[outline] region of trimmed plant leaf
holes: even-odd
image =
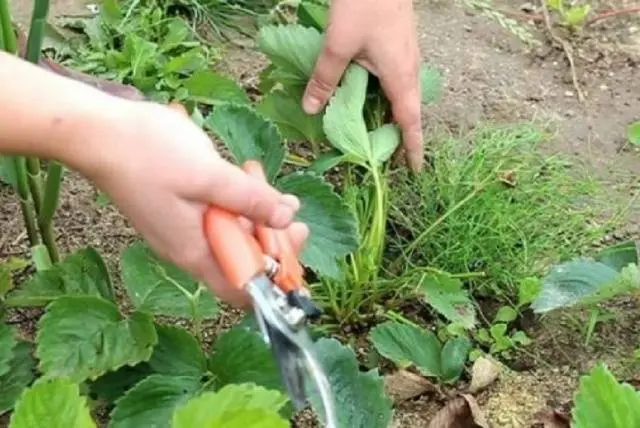
[[[282,83],[299,84],[306,85],[311,74],[322,45],[322,34],[315,29],[295,24],[291,25],[266,25],[261,28],[258,35],[258,46],[261,52],[265,54],[276,67],[269,75]]]
[[[289,399],[277,391],[273,391],[251,384],[237,384],[235,385],[228,385],[215,392],[207,392],[197,397],[192,399],[175,411],[173,418],[172,428],[216,427],[234,428],[289,428],[289,422],[281,417],[278,412]]]
[[[49,379],[41,378],[22,394],[16,405],[15,410],[11,417],[9,428],[95,428],[96,425],[92,418],[85,398],[80,395],[79,386],[67,379]]]
[[[20,341],[13,349],[13,357],[9,364],[9,369],[4,375],[0,376],[0,416],[13,408],[17,400],[25,388],[33,381],[36,362],[32,355],[31,345],[25,341]]]
[[[177,326],[159,325],[157,323],[155,327],[158,335],[158,342],[148,363],[152,370],[160,374],[175,375],[183,375],[198,376],[204,374],[207,368],[206,357],[203,352],[200,345],[194,336],[182,328]]]
[[[320,363],[324,367],[333,390],[336,405],[335,406],[339,428],[387,428],[392,418],[392,401],[385,393],[384,380],[375,368],[364,373],[359,370],[359,364],[354,351],[343,345],[335,339],[321,338],[316,342],[315,347]],[[310,397],[310,402],[324,424],[322,406],[318,395],[313,388]]]
[[[13,351],[18,342],[17,342],[15,329],[11,326],[3,323],[4,324],[0,324],[0,376],[1,376],[8,372],[10,368],[10,363],[13,357]]]
[[[280,378],[280,373],[270,349],[260,336],[256,332],[240,327],[235,327],[219,336],[214,343],[209,362],[209,369],[216,377],[215,386],[219,388],[225,385],[249,382],[269,389],[282,390],[284,387]]]
[[[398,367],[403,369],[413,365],[425,376],[438,376],[442,374],[440,359],[442,347],[435,334],[422,328],[393,321],[388,321],[374,327],[369,334],[369,338],[379,354],[393,361]]]
[[[346,70],[341,84],[336,90],[327,107],[323,120],[323,129],[330,143],[346,155],[354,162],[364,164],[368,161],[372,164],[372,149],[363,115],[363,108],[365,100],[368,80],[368,70],[356,64],[351,64]]]
[[[271,184],[275,179],[285,159],[286,151],[277,127],[250,107],[237,105],[224,105],[216,108],[212,114],[205,120],[205,126],[213,132],[222,140],[233,156],[238,165],[242,165],[248,160],[257,160],[262,162],[268,180]]]
[[[431,104],[437,101],[441,93],[443,84],[442,80],[442,76],[438,69],[429,66],[424,63],[422,63],[420,67],[421,100],[425,104]]]
[[[246,93],[234,80],[228,77],[207,69],[201,69],[193,74],[182,82],[183,87],[188,91],[190,98],[202,104],[215,105],[225,103],[250,104],[251,102]]]
[[[127,293],[133,304],[138,310],[151,312],[158,315],[206,319],[212,318],[218,314],[218,306],[215,298],[211,292],[188,274],[172,264],[161,259],[145,244],[139,242],[132,245],[122,253],[120,262],[123,280]],[[193,305],[191,300],[197,298],[197,304]]]
[[[295,91],[291,88],[288,88],[287,92],[280,90],[273,91],[264,96],[257,106],[258,111],[274,122],[285,139],[291,141],[298,141],[321,142],[326,141],[322,123],[322,113],[311,115],[306,114],[302,108],[302,91]]]
[[[532,310],[537,313],[547,312],[558,308],[572,306],[582,302],[591,297],[596,297],[604,299],[637,286],[633,281],[625,280],[625,276],[606,264],[586,259],[579,259],[554,266],[548,274],[543,278],[542,289],[540,293],[531,305]],[[632,265],[631,269],[638,271],[636,267]]]
[[[36,272],[33,276],[22,284],[20,288],[14,290],[7,295],[7,302],[8,306],[25,307],[43,306],[60,297],[73,295],[82,296],[94,296],[115,302],[115,295],[107,268],[100,254],[94,248],[86,248],[71,254],[48,270]]]
[[[417,290],[422,294],[426,302],[434,308],[439,313],[452,323],[460,324],[467,329],[473,328],[477,322],[475,309],[467,291],[463,287],[462,281],[447,275],[435,274],[423,275]]]
[[[176,376],[157,374],[153,374],[142,380],[116,401],[115,406],[110,415],[109,428],[138,428],[142,427],[169,428],[171,424],[171,418],[176,408],[180,406],[199,393],[203,387],[200,377],[186,376]]]
[[[395,124],[386,124],[368,133],[372,151],[372,159],[376,166],[386,162],[392,155],[400,144],[402,140],[400,129]]]
[[[463,336],[459,336],[448,340],[442,349],[440,357],[440,367],[442,379],[446,382],[450,382],[458,380],[464,368],[470,352],[472,348],[472,344],[468,338]]]
[[[630,143],[634,145],[640,145],[640,121],[637,121],[628,126],[628,138]]]
[[[600,251],[597,258],[598,261],[614,269],[619,272],[630,264],[638,264],[638,251],[636,242],[632,241],[620,243],[606,248]]]
[[[306,223],[310,230],[310,234],[301,255],[302,262],[320,275],[336,278],[341,274],[337,259],[355,250],[358,244],[358,238],[355,218],[347,206],[328,184],[318,177],[307,174],[291,174],[279,179],[276,185],[281,191],[295,195],[301,200],[301,208],[298,213],[297,220]]]
[[[572,426],[579,428],[626,428],[640,426],[640,392],[636,391],[631,385],[624,383],[619,383],[605,365],[599,363],[589,374],[580,378],[580,385],[574,401],[574,408],[572,412]]]
[[[147,362],[143,362],[132,366],[125,365],[114,371],[107,372],[94,381],[89,383],[91,395],[102,399],[110,403],[112,403],[119,398],[131,388],[143,379],[152,374],[152,370]]]
[[[148,360],[158,339],[151,316],[141,312],[134,312],[129,318],[123,318],[115,304],[98,298],[89,296],[66,296],[58,299],[51,303],[38,323],[36,356],[39,360],[39,369],[48,377],[66,376],[75,381],[94,380],[106,372],[117,369],[125,365],[131,365]]]

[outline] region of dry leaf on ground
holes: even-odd
[[[467,394],[463,394],[458,397],[448,402],[436,415],[430,422],[428,428],[491,428],[479,407],[474,397]]]
[[[556,410],[550,411],[541,411],[536,414],[536,419],[537,423],[542,424],[542,428],[570,428],[570,417],[560,411]]]
[[[473,363],[472,370],[471,383],[469,388],[469,392],[476,393],[490,385],[499,377],[500,371],[500,366],[494,361],[486,357],[480,357]]]
[[[400,370],[396,372],[385,376],[385,388],[389,396],[397,403],[411,399],[423,394],[426,392],[435,390],[434,386],[428,379],[413,373],[406,370]]]

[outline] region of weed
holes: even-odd
[[[593,202],[599,193],[598,183],[588,177],[577,175],[561,157],[544,157],[535,150],[544,137],[540,133],[528,126],[481,128],[465,140],[449,138],[433,144],[432,169],[414,179],[399,171],[395,176],[394,185],[397,190],[392,193],[390,215],[393,231],[389,252],[396,257],[390,266],[400,272],[427,265],[449,272],[476,274],[467,280],[472,294],[499,296],[508,300],[518,292],[517,282],[522,278],[539,275],[548,265],[567,258],[602,234],[605,226],[596,224],[597,215],[602,211]]]

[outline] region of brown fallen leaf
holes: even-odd
[[[428,428],[490,428],[489,424],[473,396],[468,394],[461,394],[460,396],[448,402],[435,416],[429,423]]]
[[[535,418],[537,423],[542,425],[542,428],[570,428],[570,417],[560,411],[556,410],[550,411],[541,411],[535,414]]]
[[[500,366],[496,362],[489,358],[482,356],[476,359],[472,367],[471,384],[470,382],[469,391],[474,394],[485,388],[494,382],[499,377],[500,371]]]
[[[385,388],[387,393],[393,400],[396,403],[408,400],[421,395],[429,391],[435,391],[436,389],[434,385],[427,379],[423,377],[406,370],[400,370],[385,376]]]

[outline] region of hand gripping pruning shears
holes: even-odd
[[[245,289],[251,297],[255,315],[265,341],[269,345],[278,364],[283,381],[296,410],[300,410],[306,406],[306,375],[310,377],[321,399],[326,427],[337,428],[333,395],[327,378],[313,351],[313,342],[307,330],[307,320],[318,316],[320,312],[311,299],[309,292],[304,286],[303,269],[285,232],[257,224],[253,234],[248,233],[236,216],[212,205],[206,212],[204,220],[205,233],[212,253],[230,284]],[[261,164],[255,161],[247,161],[242,168],[249,174],[264,180],[265,176]]]

